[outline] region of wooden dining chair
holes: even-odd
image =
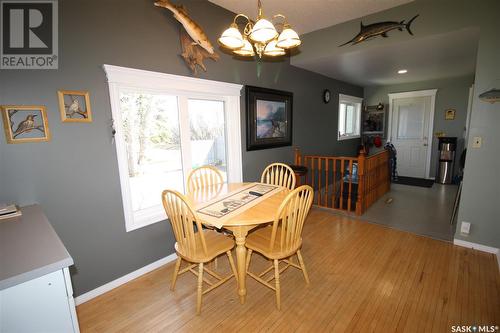
[[[211,165],[206,165],[192,170],[189,174],[187,180],[187,187],[188,191],[193,191],[202,187],[220,184],[224,182],[223,177],[219,170]]]
[[[231,251],[234,246],[234,240],[231,238],[211,230],[203,229],[195,211],[185,196],[174,190],[165,190],[162,194],[162,200],[164,208],[172,227],[176,241],[175,248],[178,257],[176,263],[170,289],[174,291],[176,282],[178,276],[189,271],[198,277],[197,290],[197,305],[196,310],[197,314],[201,314],[202,295],[208,293],[234,276],[237,280],[237,275]],[[204,265],[224,253],[227,255],[232,273],[226,277],[222,277],[218,274],[209,269]],[[203,276],[204,271],[216,279],[215,283]],[[180,267],[183,260],[188,262],[188,266],[181,270]],[[207,283],[209,287],[203,291],[203,282]],[[198,266],[197,272],[194,268]]]
[[[281,307],[280,296],[280,274],[290,267],[294,267],[302,271],[306,284],[309,284],[309,279],[300,249],[302,245],[302,240],[301,236],[304,223],[313,201],[313,189],[307,185],[303,185],[289,193],[277,211],[273,224],[264,228],[259,229],[247,236],[246,242],[247,252],[246,271],[248,275],[276,292],[276,305],[279,311]],[[255,274],[249,271],[250,262],[253,251],[258,252],[268,259],[274,261],[270,267],[259,274]],[[266,279],[264,275],[273,270],[275,274]],[[291,260],[294,255],[297,255],[298,264]],[[280,270],[279,263],[286,263]],[[274,279],[275,282],[274,286],[269,283]]]
[[[189,173],[187,180],[187,191],[192,192],[203,187],[206,187],[224,183],[223,177],[219,170],[213,166],[209,165],[205,165],[194,169]],[[217,257],[213,262],[213,268],[217,270],[218,264]]]
[[[265,183],[275,185],[283,186],[291,190],[295,189],[296,179],[295,174],[291,167],[285,164],[281,163],[273,163],[266,167],[266,168],[263,172],[261,178],[261,183]]]

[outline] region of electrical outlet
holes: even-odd
[[[470,229],[471,225],[469,222],[462,221],[461,224],[461,228],[460,230],[462,234],[464,234],[468,235],[470,233]]]
[[[472,148],[481,148],[482,142],[482,137],[473,137],[472,146]]]

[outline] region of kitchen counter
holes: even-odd
[[[70,266],[74,263],[72,258],[47,219],[39,205],[32,205],[21,208],[22,216],[0,220],[0,290],[2,290],[45,275]]]

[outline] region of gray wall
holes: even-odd
[[[81,294],[163,257],[173,252],[173,238],[168,223],[158,223],[129,233],[125,232],[115,147],[111,142],[110,125],[111,113],[107,86],[101,64],[109,64],[189,76],[189,71],[179,56],[179,25],[166,10],[154,7],[152,0],[112,0],[102,1],[64,0],[60,3],[60,70],[12,70],[0,72],[0,104],[39,104],[47,106],[49,127],[52,133],[51,142],[7,145],[4,136],[0,135],[0,202],[10,201],[22,204],[39,202],[74,259],[76,268],[72,273],[76,296]],[[359,141],[353,140],[337,143],[337,92],[361,96],[364,89],[290,66],[288,60],[272,62],[240,61],[221,53],[221,59],[215,63],[207,59],[208,72],[200,74],[201,78],[287,90],[294,93],[293,142],[308,153],[350,155],[354,153]],[[61,123],[57,103],[57,89],[89,90],[94,120],[89,124]],[[206,1],[183,0],[191,15],[205,30],[214,45],[219,33],[231,22],[233,14]],[[266,164],[275,161],[291,161],[294,155],[291,147],[249,152],[245,152],[245,113],[243,109],[242,116],[243,171],[245,180],[256,180]],[[328,105],[322,103],[322,92],[326,87],[332,91],[334,97]]]
[[[421,37],[454,31],[469,27],[479,27],[480,36],[475,76],[475,90],[472,108],[468,152],[463,190],[458,217],[458,221],[472,222],[470,235],[466,236],[461,235],[458,227],[455,237],[472,242],[500,248],[500,178],[497,173],[500,168],[500,132],[498,128],[500,121],[500,103],[492,104],[483,102],[478,99],[479,94],[493,87],[500,88],[500,67],[498,61],[500,57],[500,46],[498,42],[500,1],[496,0],[417,0],[410,3],[364,17],[363,21],[367,22],[406,19],[418,13],[420,16],[411,27],[415,35]],[[345,41],[346,36],[352,36],[352,31],[359,29],[359,19],[306,34],[302,39],[306,47],[296,60],[310,61],[342,51],[336,46]],[[403,33],[391,35],[389,38],[377,40],[380,45],[409,40],[412,36]],[[470,144],[473,136],[482,136],[484,145],[479,149],[471,149]],[[362,43],[356,48],[363,49],[370,47],[371,43]],[[325,39],[332,43],[324,43]]]
[[[440,132],[446,133],[446,136],[453,136],[458,138],[457,159],[454,170],[458,170],[458,159],[464,147],[464,129],[466,121],[469,91],[474,79],[472,75],[466,77],[450,78],[446,79],[395,85],[365,87],[365,102],[369,105],[374,105],[380,103],[389,104],[388,95],[390,93],[405,92],[410,91],[432,89],[438,89],[436,96],[434,123],[433,133]],[[430,176],[434,177],[436,170],[438,154],[438,139],[434,137],[432,143],[431,169]],[[445,110],[450,108],[456,109],[456,115],[455,120],[445,120]]]
[[[479,100],[478,95],[494,87],[500,90],[500,45],[499,41],[500,23],[498,16],[500,12],[500,1],[496,1],[485,12],[481,19],[481,34],[479,44],[476,72],[474,97],[472,105],[471,121],[469,135],[469,142],[461,201],[457,221],[467,221],[472,223],[470,236],[462,236],[458,227],[457,229],[456,238],[493,247],[500,248],[500,178],[499,174],[500,166],[500,102],[492,104]],[[478,149],[471,148],[472,138],[476,136],[483,137],[483,146]]]

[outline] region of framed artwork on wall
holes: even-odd
[[[50,134],[45,106],[9,105],[0,106],[6,139],[8,144],[50,141]]]
[[[247,135],[247,151],[272,148],[292,145],[292,122],[293,100],[293,93],[284,91],[263,88],[251,86],[246,86]]]
[[[454,120],[455,118],[456,110],[454,109],[448,109],[446,110],[445,111],[445,120]]]
[[[85,91],[58,90],[59,107],[62,122],[92,122],[91,108],[90,103],[89,93]]]
[[[363,113],[362,131],[363,135],[378,135],[383,138],[385,137],[385,133],[386,113],[384,109],[384,105],[380,103],[377,105],[366,106]]]

